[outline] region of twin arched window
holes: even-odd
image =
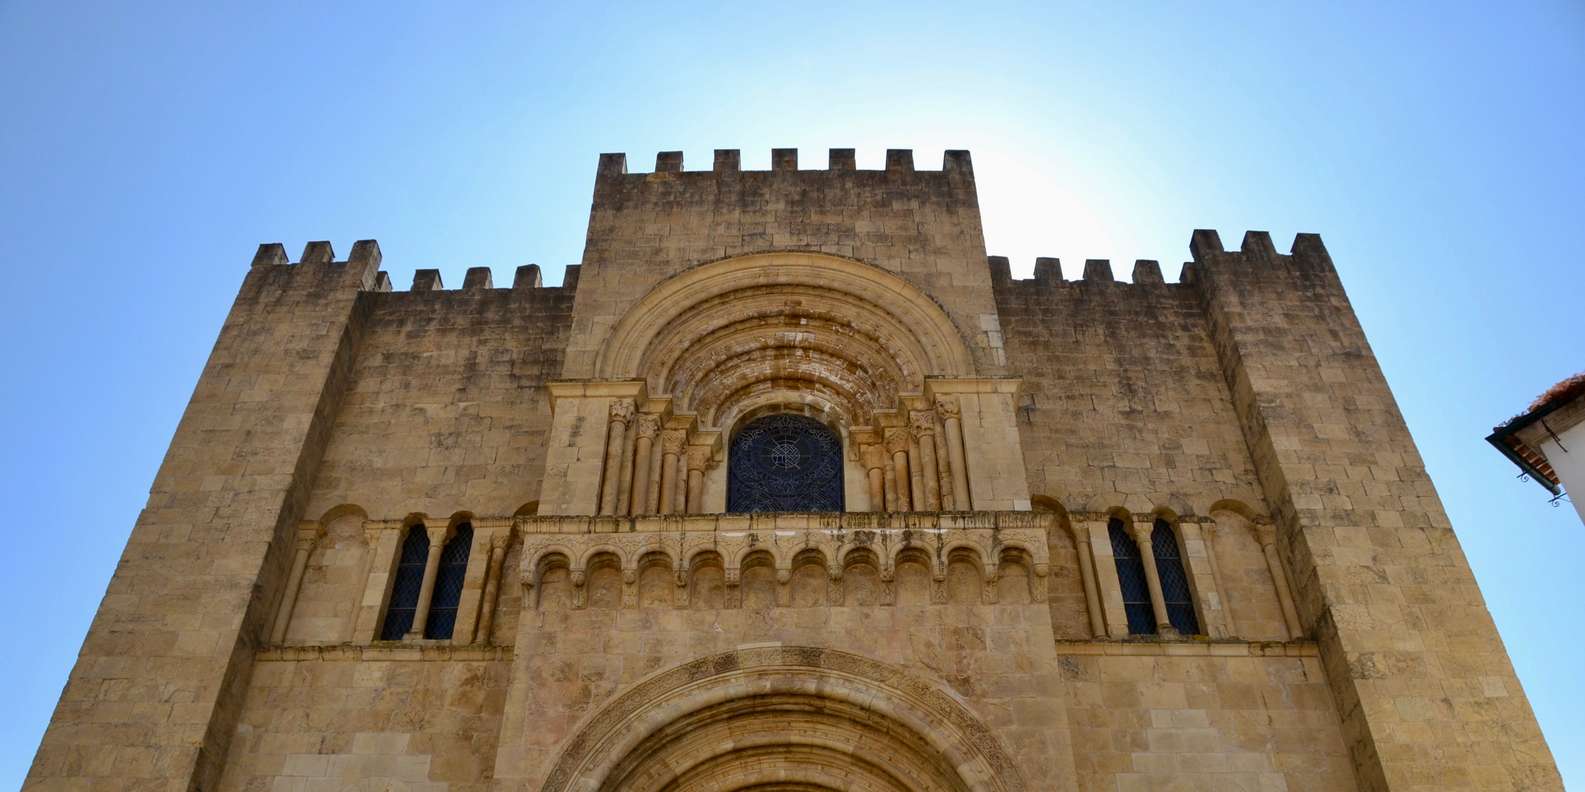
[[[1174,528],[1164,519],[1156,519],[1150,536],[1151,554],[1154,558],[1154,570],[1148,570],[1138,544],[1118,517],[1109,521],[1109,533],[1130,634],[1151,635],[1158,633],[1158,624],[1151,598],[1149,575],[1154,573],[1160,587],[1163,608],[1169,624],[1180,634],[1190,635],[1200,633],[1188,579]]]
[[[402,640],[414,627],[420,608],[425,608],[426,617],[423,623],[423,637],[427,639],[448,639],[452,637],[472,543],[472,524],[461,523],[441,550],[437,566],[433,573],[430,602],[421,602],[428,569],[431,543],[426,527],[419,523],[411,526],[401,546],[400,556],[393,581],[390,599],[380,636],[380,640]]]

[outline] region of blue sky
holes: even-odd
[[[597,152],[628,151],[632,170],[649,170],[656,150],[684,149],[689,167],[708,167],[711,148],[742,148],[744,168],[767,168],[771,147],[800,147],[804,167],[823,167],[827,147],[856,147],[861,167],[879,167],[885,148],[914,148],[920,167],[937,167],[947,147],[973,151],[989,247],[1028,277],[1035,256],[1061,256],[1072,278],[1084,258],[1159,259],[1173,279],[1195,228],[1218,228],[1230,246],[1249,228],[1269,230],[1284,250],[1296,231],[1321,232],[1436,482],[1566,779],[1585,786],[1585,648],[1579,641],[1585,527],[1482,442],[1492,425],[1522,410],[1540,390],[1585,367],[1585,268],[1575,247],[1585,196],[1585,7],[1578,3],[1134,6],[1105,12],[1040,4],[648,4],[588,10],[517,3],[469,10],[377,4],[89,4],[0,1],[0,311],[12,384],[0,391],[12,428],[1,460],[10,487],[12,571],[0,577],[0,664],[8,671],[10,717],[0,721],[0,786],[19,784],[179,417],[257,243],[282,240],[294,258],[306,240],[330,239],[343,256],[356,238],[378,238],[395,284],[405,289],[414,268],[439,267],[453,286],[468,266],[492,266],[499,284],[520,264],[540,262],[551,284],[580,256]]]

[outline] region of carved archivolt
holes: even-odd
[[[592,715],[566,745],[542,787],[543,792],[728,792],[775,780],[785,788],[838,788],[862,792],[1019,792],[1028,788],[1015,764],[986,725],[949,693],[901,669],[854,654],[815,647],[773,646],[747,648],[702,658],[644,679]]]
[[[777,317],[800,313],[826,318],[901,353],[898,365],[908,365],[917,375],[972,376],[972,361],[962,335],[939,305],[901,277],[871,265],[827,254],[783,252],[743,256],[700,265],[661,282],[621,319],[598,355],[594,375],[602,379],[652,378],[651,387],[664,389],[663,373],[671,369],[684,350],[724,328],[760,316]],[[720,310],[698,310],[719,302]],[[767,301],[774,310],[760,310]]]
[[[843,435],[855,489],[849,505],[874,511],[970,510],[968,476],[958,424],[938,425],[930,391],[943,382],[976,374],[963,334],[938,304],[898,275],[854,260],[816,253],[784,252],[742,256],[700,265],[663,281],[630,309],[612,330],[596,358],[593,383],[618,383],[638,398],[636,421],[624,394],[610,409],[597,513],[618,515],[698,513],[720,508],[722,483],[703,474],[716,467],[737,425],[766,412],[795,412],[819,419]],[[884,470],[858,469],[864,442],[892,437]],[[639,442],[650,425],[662,425],[661,448]],[[665,430],[686,433],[681,441]],[[959,409],[948,397],[947,410]]]

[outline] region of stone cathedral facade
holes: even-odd
[[[916,170],[910,151],[888,151],[883,171],[856,170],[852,150],[832,150],[826,169],[799,169],[795,150],[774,151],[771,171],[742,171],[737,151],[717,151],[711,169],[684,170],[680,153],[661,153],[653,173],[629,173],[624,155],[600,157],[583,261],[552,288],[528,265],[503,289],[478,267],[455,289],[421,269],[407,291],[392,288],[375,242],[357,242],[344,261],[318,241],[292,263],[280,244],[260,246],[166,456],[28,776],[27,789],[300,792],[349,789],[424,792],[1032,792],[1048,790],[1557,790],[1559,775],[1456,538],[1319,237],[1301,234],[1286,253],[1255,231],[1230,251],[1213,231],[1195,231],[1179,281],[1165,282],[1156,261],[1136,261],[1128,283],[1094,259],[1068,280],[1056,259],[1038,259],[1032,280],[1012,279],[1006,259],[986,256],[970,155],[948,151],[941,170]]]

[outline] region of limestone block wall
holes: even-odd
[[[654,173],[629,173],[625,154],[601,155],[585,246],[577,312],[563,377],[576,378],[592,376],[594,358],[611,329],[643,295],[662,280],[692,266],[732,256],[776,250],[814,251],[856,259],[898,274],[941,303],[974,353],[982,374],[1000,373],[1004,358],[995,304],[983,266],[984,241],[971,162],[967,151],[947,151],[942,171],[915,170],[912,151],[889,150],[884,171],[855,170],[852,149],[832,150],[828,169],[799,170],[797,150],[777,149],[770,171],[742,171],[738,151],[718,150],[711,170],[684,171],[681,152],[661,152]]]
[[[1078,790],[1093,792],[1120,790],[1181,790],[1185,792],[1225,792],[1229,790],[1287,790],[1293,792],[1350,792],[1357,789],[1339,718],[1314,645],[1058,644],[1058,652],[1074,745]]]
[[[1056,259],[1040,259],[1033,280],[1011,280],[1006,259],[993,257],[990,262],[1011,370],[1024,380],[1019,426],[1031,494],[1059,500],[1069,511],[1100,510],[1121,506],[1138,512],[1169,505],[1182,514],[1208,514],[1213,504],[1230,498],[1264,512],[1263,498],[1197,292],[1190,286],[1163,283],[1156,262],[1140,262],[1132,283],[1115,282],[1108,262],[1088,261],[1082,280],[1066,281]]]
[[[489,783],[509,677],[510,650],[436,647],[378,648],[331,647],[269,650],[259,656],[218,790],[230,792],[289,790],[293,792],[338,792],[349,789],[388,789],[412,792],[485,792],[494,788]]]
[[[471,287],[441,290],[436,272],[420,271],[413,291],[367,293],[370,326],[354,365],[349,390],[337,415],[306,515],[313,519],[338,506],[354,504],[373,517],[391,519],[417,512],[442,520],[461,510],[482,514],[510,515],[538,498],[551,413],[543,385],[561,369],[575,288],[538,288],[536,274],[513,288],[487,288],[481,276]]]
[[[1561,789],[1561,780],[1462,550],[1324,247],[1315,235],[1299,235],[1290,254],[1278,254],[1268,234],[1251,231],[1238,252],[1225,251],[1215,232],[1200,231],[1193,238],[1194,265],[1188,276],[1198,290],[1266,500],[1274,507],[1276,545],[1292,574],[1305,630],[1316,636],[1362,790],[1425,790],[1457,788],[1505,790]]]

